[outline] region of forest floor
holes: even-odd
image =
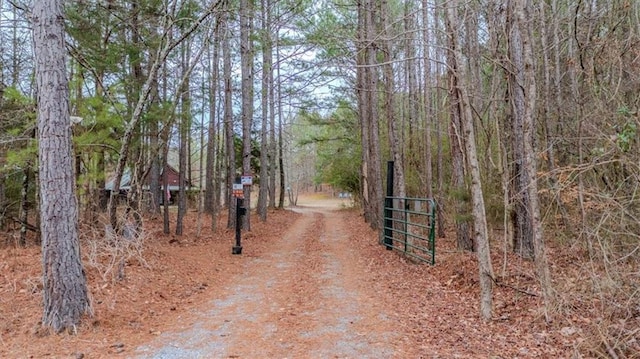
[[[319,358],[559,358],[581,357],[578,353],[590,314],[546,323],[531,263],[509,257],[504,285],[494,287],[494,320],[485,322],[478,316],[479,291],[475,255],[456,251],[452,233],[445,239],[438,239],[436,265],[417,264],[378,245],[378,235],[365,224],[357,210],[345,208],[346,201],[322,195],[302,196],[297,209],[269,211],[267,224],[252,215],[252,231],[243,233],[243,254],[231,255],[235,232],[220,228],[215,234],[207,227],[198,238],[195,212],[189,213],[185,235],[163,235],[161,220],[147,220],[147,233],[142,247],[128,248],[123,280],[116,280],[117,265],[98,246],[96,235],[83,235],[83,260],[86,268],[94,314],[83,321],[76,334],[49,335],[41,329],[41,279],[40,250],[36,245],[19,249],[10,239],[0,250],[0,357],[7,358]],[[494,268],[501,268],[503,259],[497,239]],[[564,271],[555,265],[551,268],[555,274]]]

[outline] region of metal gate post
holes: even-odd
[[[436,219],[435,217],[437,212],[436,211],[437,205],[435,201],[431,199],[430,203],[431,211],[431,220],[430,227],[431,227],[429,235],[430,248],[432,253],[431,260],[431,265],[435,265],[435,257],[436,253],[435,242],[435,233]]]
[[[408,247],[408,238],[409,240],[408,231],[408,224],[409,220],[408,216],[409,216],[408,212],[410,207],[409,205],[409,201],[406,197],[403,201],[403,213],[404,235],[404,253],[407,253]]]
[[[393,224],[392,215],[393,199],[394,177],[394,161],[387,161],[387,191],[384,206],[384,243],[387,250],[392,250],[393,242],[393,233],[392,228]]]

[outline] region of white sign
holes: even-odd
[[[241,176],[241,184],[245,186],[251,186],[252,184],[252,176],[248,175],[244,175],[246,176]]]
[[[237,184],[239,183],[234,183],[232,189],[235,190],[243,190],[243,184],[241,183]]]

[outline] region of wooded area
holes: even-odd
[[[371,227],[381,229],[385,161],[394,160],[396,196],[434,197],[438,204],[438,235],[455,234],[459,250],[476,252],[480,272],[464,274],[479,280],[479,316],[492,320],[492,288],[514,274],[492,266],[492,259],[514,251],[522,260],[535,262],[541,308],[545,321],[567,320],[572,310],[586,306],[601,312],[600,321],[592,326],[610,357],[628,356],[640,326],[640,201],[638,197],[640,145],[638,138],[640,94],[640,2],[620,0],[480,0],[476,1],[440,0],[274,0],[76,1],[35,1],[33,9],[28,2],[0,0],[0,229],[20,227],[16,245],[26,246],[38,227],[45,271],[51,259],[46,250],[77,251],[77,223],[101,230],[113,247],[144,232],[144,217],[164,215],[164,230],[181,235],[185,211],[199,210],[199,230],[217,231],[215,218],[226,209],[230,228],[236,219],[231,188],[238,175],[253,174],[259,220],[268,221],[268,208],[284,208],[286,195],[292,204],[298,192],[328,183],[338,191],[352,193]],[[568,248],[581,258],[582,281],[574,283],[555,282],[548,248]],[[59,32],[61,61],[37,50],[50,38],[42,36],[44,17],[56,15],[64,12],[64,31]],[[47,319],[48,301],[43,322],[58,331],[74,327],[87,304],[81,299],[78,307],[58,322]],[[70,221],[65,229],[48,227],[53,222],[50,205],[63,196]],[[178,170],[177,211],[169,211],[167,164]],[[49,143],[71,133],[72,147],[68,162],[59,163],[66,150],[57,156]],[[43,78],[47,65],[59,73],[53,80]],[[126,190],[120,187],[126,172],[131,180]],[[252,188],[245,187],[246,202],[251,204]],[[81,269],[71,269],[82,283]],[[51,102],[68,108],[49,109]],[[65,185],[46,180],[52,176]]]

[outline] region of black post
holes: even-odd
[[[236,237],[236,242],[232,249],[232,254],[237,255],[242,253],[241,238],[241,218],[245,213],[245,209],[243,206],[243,202],[244,202],[243,198],[236,198],[236,221],[235,228],[236,234],[235,239]]]
[[[387,250],[392,250],[393,242],[393,230],[392,232],[393,221],[392,217],[393,213],[392,208],[393,204],[394,172],[394,161],[387,161],[387,189],[385,201],[384,218],[384,244]]]

